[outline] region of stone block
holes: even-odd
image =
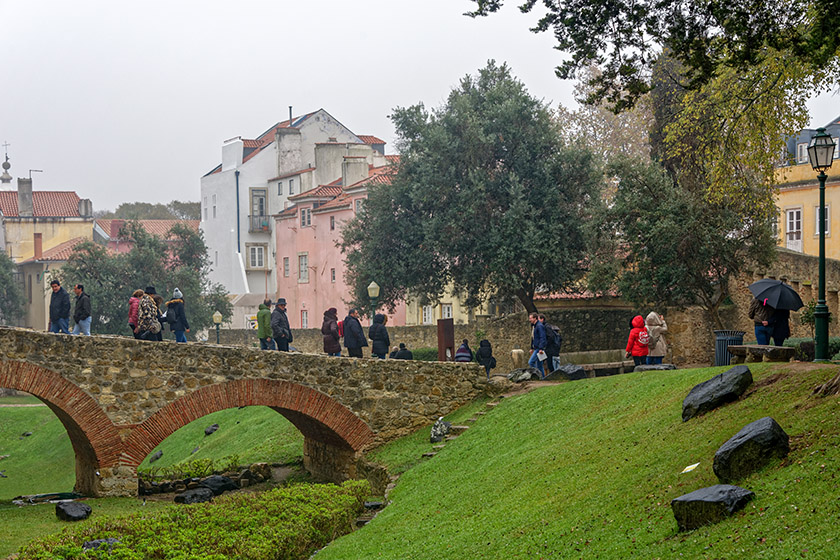
[[[764,417],[747,425],[720,447],[717,451],[714,458],[713,469],[721,482],[731,482],[744,477],[761,468],[774,458],[785,458],[790,450],[788,435],[772,417]]]
[[[204,487],[188,490],[175,496],[174,501],[176,503],[187,504],[209,502],[214,498],[214,493],[211,489]]]
[[[583,366],[572,364],[565,364],[562,365],[548,376],[547,379],[554,380],[579,380],[587,378],[587,374]]]
[[[654,364],[650,365],[643,365],[635,366],[633,370],[634,372],[657,371],[662,371],[677,370],[676,366],[673,364]]]
[[[518,349],[513,349],[511,352],[511,360],[513,365],[513,369],[524,369],[527,365],[527,361],[524,350]]]
[[[753,492],[736,486],[721,484],[700,489],[672,500],[671,507],[680,531],[689,531],[721,520],[744,507],[754,496]]]
[[[86,519],[90,516],[92,509],[89,505],[77,502],[64,502],[56,504],[55,511],[56,515],[60,520],[67,521],[80,521]]]
[[[232,491],[238,489],[237,485],[228,477],[219,475],[213,475],[203,479],[200,483],[200,485],[213,491],[213,494],[217,496],[221,494],[225,491]]]
[[[693,417],[707,412],[727,403],[738,399],[753,382],[751,372],[747,366],[738,364],[725,372],[693,387],[683,402],[682,419],[686,421]]]

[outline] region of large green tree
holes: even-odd
[[[836,62],[840,51],[840,0],[804,0],[797,2],[778,0],[639,0],[632,2],[609,0],[524,0],[519,7],[522,12],[531,12],[539,2],[545,8],[533,31],[538,32],[552,31],[557,42],[556,48],[571,55],[556,70],[559,77],[569,78],[590,65],[597,65],[603,71],[592,79],[592,100],[606,98],[618,109],[632,105],[638,97],[649,90],[651,70],[661,52],[667,50],[686,67],[686,84],[693,86],[707,84],[724,70],[745,71],[762,64],[766,58],[783,51],[796,66],[814,70]],[[473,0],[478,7],[468,15],[483,16],[499,10],[505,0]]]
[[[564,144],[548,108],[528,93],[524,85],[512,76],[508,67],[491,62],[476,75],[463,78],[442,107],[428,112],[423,105],[395,109],[391,117],[395,125],[401,157],[398,171],[390,184],[370,187],[364,211],[343,229],[343,247],[356,303],[367,302],[365,288],[372,279],[382,287],[382,302],[392,305],[399,300],[417,296],[421,301],[436,301],[449,285],[472,306],[496,294],[511,294],[529,310],[535,310],[535,292],[563,290],[575,283],[586,269],[585,236],[581,225],[599,199],[596,193],[601,177],[588,150]]]
[[[23,315],[25,301],[22,286],[15,275],[15,264],[4,252],[0,252],[0,324],[9,325],[13,324]]]
[[[198,331],[213,326],[212,315],[218,309],[226,319],[231,316],[232,308],[223,286],[208,281],[209,263],[202,234],[178,223],[170,231],[170,241],[149,234],[135,223],[129,221],[122,232],[135,243],[128,253],[111,254],[102,246],[90,241],[79,245],[57,275],[64,285],[83,284],[90,295],[93,314],[92,333],[130,335],[127,323],[128,301],[133,291],[153,284],[165,301],[170,299],[175,288],[179,288],[184,295],[192,338]]]
[[[167,204],[142,202],[129,202],[120,204],[114,211],[106,211],[97,213],[97,218],[108,219],[119,219],[132,220],[155,219],[200,220],[201,214],[200,202],[194,202],[173,200]]]

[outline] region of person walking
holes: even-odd
[[[774,308],[766,304],[767,300],[761,300],[754,298],[750,305],[748,312],[749,318],[753,320],[755,325],[754,330],[757,344],[762,345],[768,345],[770,338],[773,334],[773,326],[771,323],[775,310]]]
[[[140,338],[137,331],[137,327],[139,322],[138,314],[140,301],[144,295],[143,290],[137,289],[133,293],[129,300],[129,304],[128,323],[134,337],[136,339]]]
[[[286,312],[286,302],[285,298],[278,298],[275,308],[271,315],[271,327],[274,340],[278,351],[289,352],[289,345],[292,341],[292,334]]]
[[[381,359],[385,359],[390,347],[390,340],[385,324],[387,321],[387,316],[383,314],[375,314],[373,322],[369,329],[369,337],[372,342],[372,354]]]
[[[633,317],[631,322],[632,328],[630,331],[626,348],[625,358],[632,357],[636,366],[645,364],[649,350],[648,346],[649,340],[649,334],[645,326],[645,319],[640,315]]]
[[[362,348],[368,346],[359,318],[359,314],[357,309],[351,308],[343,322],[344,342],[344,346],[348,351],[349,357],[363,358]]]
[[[663,359],[667,352],[667,344],[664,335],[668,330],[667,324],[663,316],[655,312],[650,312],[646,318],[645,322],[649,337],[648,348],[649,349],[646,361],[647,365],[657,365],[662,363]]]
[[[258,333],[258,337],[260,341],[260,346],[261,350],[275,350],[275,344],[272,337],[271,320],[271,300],[267,298],[259,306],[257,315]]]
[[[405,343],[400,343],[399,348],[394,358],[402,360],[413,360],[413,353],[407,349]]]
[[[70,308],[70,298],[68,293],[60,284],[59,280],[52,280],[50,284],[52,292],[49,308],[49,324],[48,328],[50,332],[57,333],[72,334],[69,330]]]
[[[490,370],[496,367],[496,360],[492,353],[492,346],[488,339],[484,339],[479,342],[479,347],[476,354],[476,359],[480,365],[484,366],[488,381],[490,376]]]
[[[324,317],[321,329],[323,337],[323,344],[324,352],[330,356],[341,356],[341,351],[340,338],[338,328],[337,308],[330,308],[324,312]]]
[[[166,303],[167,310],[166,315],[166,319],[175,335],[176,343],[187,343],[186,335],[190,330],[189,323],[186,316],[185,309],[185,305],[182,292],[176,287],[173,293],[173,299]]]
[[[82,284],[76,284],[73,289],[76,296],[73,318],[75,325],[73,332],[74,335],[79,335],[90,336],[90,331],[92,319],[90,298],[88,294],[84,292],[84,288]]]
[[[545,314],[539,314],[539,320],[544,326],[546,337],[546,346],[545,351],[547,358],[544,363],[544,370],[546,367],[548,372],[553,372],[559,365],[556,360],[559,355],[562,343],[562,337],[557,328],[547,322]]]
[[[529,314],[529,321],[532,327],[531,346],[532,353],[528,363],[529,367],[535,368],[540,372],[541,378],[545,378],[545,374],[543,362],[547,357],[545,350],[547,343],[544,324],[539,321],[538,313],[533,312]]]
[[[473,353],[468,344],[468,339],[463,339],[461,344],[455,352],[454,361],[464,363],[473,361]]]

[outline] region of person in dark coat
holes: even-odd
[[[359,318],[359,314],[357,309],[351,307],[347,316],[343,322],[344,340],[344,346],[348,351],[348,356],[359,358],[363,357],[362,348],[368,346]]]
[[[90,336],[90,331],[92,319],[90,298],[88,294],[84,292],[84,288],[82,284],[76,284],[74,287],[74,292],[76,296],[75,306],[73,318],[75,323],[75,327],[73,331],[74,335],[82,334],[86,336]]]
[[[292,340],[292,336],[288,319],[286,313],[286,302],[285,298],[278,298],[275,308],[271,315],[271,326],[273,335],[278,351],[289,351],[289,344]]]
[[[473,353],[468,343],[468,339],[463,339],[462,344],[458,348],[455,353],[454,360],[456,362],[469,362],[473,361]]]
[[[413,360],[413,353],[407,349],[405,343],[399,343],[399,349],[394,357],[395,359],[408,360]]]
[[[488,380],[490,371],[490,370],[496,366],[496,362],[495,358],[492,354],[492,345],[488,340],[484,339],[479,342],[479,347],[476,353],[476,358],[479,364],[481,364],[485,369]]]
[[[390,345],[390,340],[385,324],[388,318],[383,314],[376,314],[370,327],[368,335],[372,342],[372,355],[384,360],[388,353]]]
[[[775,309],[771,322],[773,330],[772,336],[775,346],[782,346],[785,340],[790,337],[790,330],[789,323],[790,311],[785,309]]]
[[[187,343],[186,333],[190,331],[189,324],[185,312],[185,306],[182,292],[176,287],[173,293],[173,299],[166,303],[167,308],[166,319],[170,324],[171,329],[174,333],[176,342],[182,343]]]
[[[540,321],[536,312],[529,313],[529,321],[532,326],[532,330],[531,345],[532,353],[528,363],[529,366],[538,370],[543,379],[545,376],[543,362],[547,357],[545,350],[547,343],[544,324]]]
[[[57,333],[72,334],[69,330],[70,308],[70,298],[68,293],[60,284],[59,280],[52,280],[50,283],[52,292],[49,309],[49,331],[53,333]]]
[[[337,308],[330,308],[324,312],[324,317],[321,329],[323,337],[323,344],[324,352],[330,356],[341,356],[340,338],[338,330]]]

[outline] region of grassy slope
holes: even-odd
[[[815,385],[832,377],[838,369],[786,364],[773,369],[758,365],[752,367],[756,382],[749,397],[686,423],[681,422],[681,402],[691,388],[724,368],[624,375],[557,385],[506,400],[438,454],[403,475],[391,497],[393,503],[363,529],[337,541],[318,554],[319,560],[358,558],[418,559],[511,558],[738,558],[832,557],[836,555],[835,528],[839,512],[836,472],[840,461],[839,397],[815,398],[809,395]],[[672,498],[718,482],[711,469],[715,450],[746,424],[771,414],[791,436],[792,454],[738,483],[756,493],[756,499],[741,512],[718,525],[678,534],[670,507]],[[694,472],[679,474],[685,466],[700,461]],[[379,458],[389,461],[387,448]]]

